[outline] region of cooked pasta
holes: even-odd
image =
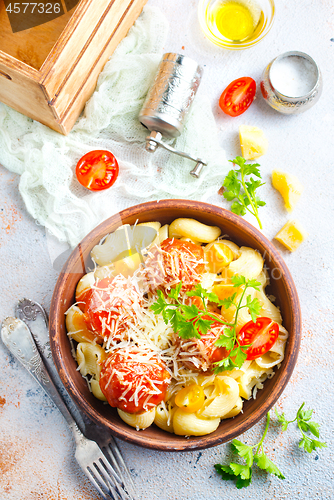
[[[139,431],[154,424],[165,431],[184,436],[201,436],[215,431],[222,420],[236,417],[243,409],[243,400],[256,396],[266,379],[275,375],[274,369],[283,361],[288,332],[283,326],[280,311],[264,293],[269,281],[263,258],[259,252],[249,247],[240,247],[221,234],[220,228],[209,226],[192,219],[182,218],[162,226],[155,221],[123,226],[103,239],[90,253],[97,268],[80,279],[76,291],[76,301],[66,313],[66,326],[69,337],[77,343],[75,354],[79,372],[85,377],[94,396],[116,408],[121,419]],[[209,332],[189,338],[181,338],[168,321],[150,307],[160,298],[165,297],[179,284],[182,304],[196,304],[200,311],[204,306],[212,314]],[[247,359],[237,367],[215,374],[215,363],[227,356],[228,350],[215,344],[226,328],[226,323],[234,323],[237,339],[248,333],[248,329],[261,328],[263,332],[276,333],[272,342],[258,347],[255,340],[252,353],[247,349]],[[187,292],[199,284],[222,301],[219,307],[208,299],[205,305],[199,297],[188,298]],[[258,282],[257,288],[249,288],[246,295],[242,284],[235,285],[232,279],[236,274]],[[249,300],[258,300],[260,317],[254,323],[247,305]],[[236,306],[223,300],[232,297],[240,307],[236,318]]]
[[[174,433],[178,435],[189,436],[200,436],[212,433],[217,429],[220,423],[220,418],[201,418],[195,413],[188,413],[184,412],[180,407],[175,412],[173,418],[173,425]]]
[[[169,227],[169,236],[172,238],[180,238],[184,237],[189,238],[194,241],[197,241],[203,243],[209,243],[215,240],[220,236],[221,232],[220,228],[214,226],[210,226],[203,224],[196,220],[187,218],[181,218],[173,220]]]
[[[207,398],[202,408],[198,411],[198,415],[203,418],[222,418],[232,410],[235,406],[239,397],[239,387],[237,382],[233,378],[226,376],[217,376],[215,378],[213,386],[207,386],[205,391]]]
[[[123,411],[118,408],[117,410],[119,415],[121,419],[129,425],[136,428],[138,430],[146,429],[148,427],[154,422],[155,416],[155,408],[152,409],[143,413],[138,414],[128,413]]]
[[[87,342],[82,342],[77,345],[76,357],[78,364],[78,369],[83,376],[91,375],[95,378],[99,377],[101,369],[101,364],[105,357],[105,350],[101,346]]]
[[[240,247],[240,256],[235,260],[229,264],[229,270],[234,274],[242,275],[249,279],[254,279],[258,277],[261,272],[263,268],[264,262],[262,256],[255,250],[251,248],[247,247]]]

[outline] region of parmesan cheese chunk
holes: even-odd
[[[301,195],[304,188],[296,176],[276,170],[272,171],[272,183],[274,188],[278,190],[283,197],[286,209],[290,212],[293,210]]]
[[[282,243],[286,248],[292,252],[296,250],[305,239],[307,238],[308,234],[302,227],[297,220],[289,220],[277,234],[276,233],[275,239]]]
[[[241,125],[239,128],[240,143],[241,147],[242,155],[246,160],[253,160],[261,156],[267,152],[268,146],[268,142],[262,130],[257,127],[253,126]]]

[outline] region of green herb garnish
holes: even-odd
[[[282,424],[282,430],[286,431],[289,424],[297,421],[297,425],[302,435],[302,437],[299,443],[299,447],[310,453],[317,448],[322,448],[327,447],[327,443],[316,440],[306,434],[307,432],[310,433],[319,439],[319,431],[320,425],[312,420],[311,419],[313,413],[313,409],[307,410],[303,410],[305,403],[305,401],[298,410],[295,418],[289,421],[285,419],[285,414],[280,415],[275,407],[275,412],[279,422]]]
[[[281,479],[285,479],[285,478],[276,465],[270,460],[264,452],[263,443],[269,427],[270,415],[268,411],[265,429],[261,439],[256,445],[247,445],[236,439],[233,440],[231,444],[232,451],[246,461],[246,465],[232,462],[228,465],[215,464],[214,466],[218,474],[220,474],[224,480],[236,480],[236,485],[238,489],[249,486],[251,484],[252,476],[252,468],[255,463],[259,468],[264,470],[267,472],[275,475]],[[253,451],[255,448],[255,454]]]
[[[236,302],[237,291],[227,299],[220,300],[216,294],[209,292],[199,284],[191,291],[186,292],[187,296],[192,297],[196,296],[201,298],[204,305],[204,310],[199,309],[195,304],[187,305],[182,303],[180,297],[182,282],[170,290],[168,296],[173,302],[167,302],[166,298],[161,290],[157,291],[158,297],[157,301],[150,306],[155,314],[162,314],[165,323],[172,325],[174,332],[178,333],[180,337],[185,339],[194,338],[200,338],[208,332],[212,323],[219,322],[226,326],[223,333],[216,342],[215,345],[219,347],[225,347],[229,354],[223,359],[215,363],[215,374],[225,370],[231,370],[236,367],[240,368],[246,359],[249,345],[240,345],[237,337],[236,330],[239,312],[243,308],[248,308],[250,314],[254,323],[261,309],[261,304],[257,298],[252,299],[249,294],[246,298],[246,304],[242,305],[247,288],[253,288],[258,290],[261,283],[253,279],[247,279],[243,276],[237,275],[231,278],[234,288],[243,287],[240,299]],[[208,301],[227,308],[235,306],[236,310],[233,323],[226,322],[216,315],[207,310],[207,303]]]
[[[256,195],[256,190],[265,183],[261,182],[261,175],[258,168],[260,165],[257,163],[251,164],[247,164],[245,158],[238,156],[233,160],[228,160],[241,168],[230,170],[225,179],[223,185],[226,189],[223,193],[224,198],[230,201],[234,201],[231,206],[231,211],[236,214],[241,216],[245,215],[248,210],[257,220],[261,230],[262,226],[258,213],[258,208],[267,204]],[[246,181],[246,176],[254,175],[260,179],[256,179],[250,177]]]

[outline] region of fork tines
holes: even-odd
[[[106,456],[110,457],[112,465],[119,476],[123,482],[127,491],[129,495],[129,500],[136,500],[135,491],[135,486],[132,478],[119,449],[115,440],[113,439],[109,441],[108,446],[103,446],[103,451]],[[128,485],[130,485],[132,491],[129,491]]]
[[[132,500],[130,496],[125,492],[123,483],[113,480],[114,472],[107,461],[105,461],[100,458],[97,462],[93,462],[89,467],[88,465],[85,472],[87,476],[94,485],[101,495],[105,500]],[[112,473],[112,476],[109,474]]]

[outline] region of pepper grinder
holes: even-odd
[[[206,163],[201,158],[195,158],[189,154],[175,149],[162,141],[163,136],[170,138],[176,138],[182,133],[185,118],[190,108],[201,80],[203,69],[193,60],[180,54],[172,53],[166,53],[161,61],[153,84],[148,93],[139,115],[139,119],[142,124],[152,132],[146,139],[146,150],[153,153],[159,146],[173,153],[197,162],[190,174],[198,179],[203,167]]]

